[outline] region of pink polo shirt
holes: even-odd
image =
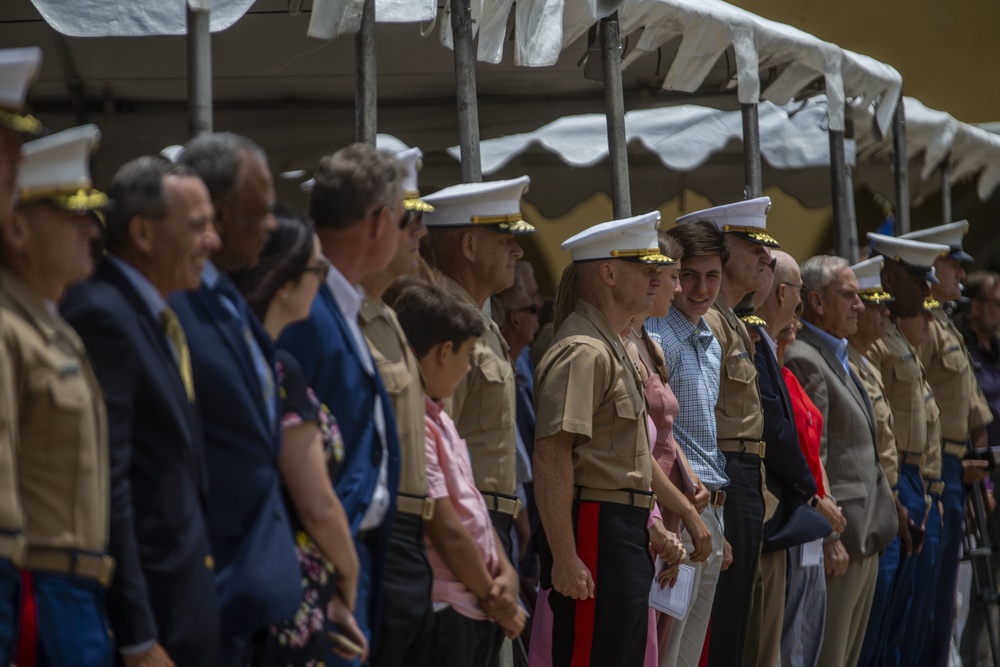
[[[425,396],[425,440],[428,495],[431,499],[449,499],[462,525],[474,540],[488,572],[495,577],[499,575],[500,566],[494,529],[487,507],[475,484],[467,444],[459,435],[452,421],[441,404]],[[432,599],[434,603],[448,604],[464,616],[479,620],[489,618],[480,608],[478,598],[451,571],[436,551],[431,540],[425,537],[428,557],[433,573]]]

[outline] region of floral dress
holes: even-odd
[[[295,535],[295,546],[302,574],[303,599],[293,618],[270,626],[255,664],[265,667],[322,667],[330,650],[330,643],[325,630],[328,606],[336,591],[336,585],[333,568],[305,530],[287,490],[283,488],[283,497]],[[336,421],[325,405],[321,404],[311,389],[306,385],[304,375],[296,359],[286,352],[279,350],[277,354],[277,374],[282,400],[282,428],[286,430],[307,422],[313,422],[319,425],[328,466],[332,476],[343,459],[343,441]]]

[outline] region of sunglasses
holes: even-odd
[[[400,230],[405,229],[412,223],[419,220],[423,215],[420,211],[404,209],[404,212],[400,219]]]
[[[323,282],[327,278],[332,264],[325,258],[321,256],[315,265],[308,265],[303,269],[303,273],[315,273]]]
[[[531,305],[510,309],[508,313],[524,312],[528,313],[532,315],[538,315],[540,308],[537,304],[531,304]]]

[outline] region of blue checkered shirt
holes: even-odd
[[[726,461],[718,446],[715,416],[715,407],[719,396],[722,352],[720,345],[703,318],[695,326],[678,308],[672,308],[666,317],[647,319],[645,326],[651,337],[659,343],[663,351],[669,376],[669,385],[676,397],[680,407],[673,429],[675,440],[680,444],[694,471],[708,490],[716,491],[728,485],[730,481],[725,473]]]

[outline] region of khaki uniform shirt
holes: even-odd
[[[964,339],[942,309],[938,308],[933,311],[933,318],[930,324],[931,334],[927,342],[920,347],[919,354],[930,385],[941,408],[940,428],[944,439],[958,443],[964,443],[974,431],[984,427],[992,421],[991,412],[975,377],[973,366],[965,346]]]
[[[885,336],[874,343],[867,354],[868,361],[881,371],[885,392],[892,410],[894,429],[900,463],[918,463],[916,456],[926,456],[920,470],[926,479],[939,479],[941,471],[941,443],[932,443],[933,434],[928,432],[928,407],[934,398],[925,379],[922,365],[918,356],[894,323],[890,322]]]
[[[572,456],[575,485],[600,490],[626,489],[649,492],[651,480],[651,462],[646,420],[646,405],[639,375],[628,355],[618,333],[613,331],[605,316],[594,306],[581,298],[575,311],[563,322],[537,368],[535,377],[536,441],[563,432],[575,434]]]
[[[424,391],[419,365],[400,326],[395,311],[366,294],[359,313],[359,323],[391,401],[400,443],[401,465],[399,492],[407,495],[425,497],[427,493],[427,484],[425,460]]]
[[[470,370],[459,384],[450,399],[445,402],[446,411],[454,420],[459,433],[468,445],[476,484],[481,492],[513,495],[516,490],[516,379],[507,344],[495,322],[483,312],[464,288],[452,279],[445,277],[445,288],[465,303],[472,305],[481,316],[486,329],[475,345]]]
[[[894,490],[898,484],[899,466],[899,457],[893,427],[892,411],[885,393],[880,370],[866,360],[854,346],[849,343],[847,350],[851,369],[860,379],[868,395],[876,423],[876,444],[880,461],[890,487]]]
[[[16,393],[11,365],[4,342],[8,325],[6,314],[0,311],[0,531],[19,532],[23,529],[24,519],[18,482],[17,459],[18,435]]]
[[[101,388],[88,360],[83,344],[71,327],[55,313],[54,305],[48,304],[12,273],[0,269],[0,305],[2,309],[4,344],[9,355],[17,405],[19,430],[18,465],[27,536],[30,546],[68,548],[103,553],[107,546],[109,526],[109,459],[106,416]]]
[[[745,325],[735,314],[721,293],[704,318],[719,342],[722,350],[720,390],[715,412],[718,440],[761,440],[763,433],[764,421],[757,372],[753,357],[754,349]],[[779,501],[766,486],[766,473],[762,458],[761,465],[761,488],[765,509],[765,521],[770,520],[776,511]]]
[[[744,323],[738,319],[721,294],[704,318],[719,342],[722,350],[720,392],[715,411],[717,426],[717,436],[720,441],[734,439],[761,440],[764,422],[759,388],[757,382],[758,375],[752,354],[754,349]]]

